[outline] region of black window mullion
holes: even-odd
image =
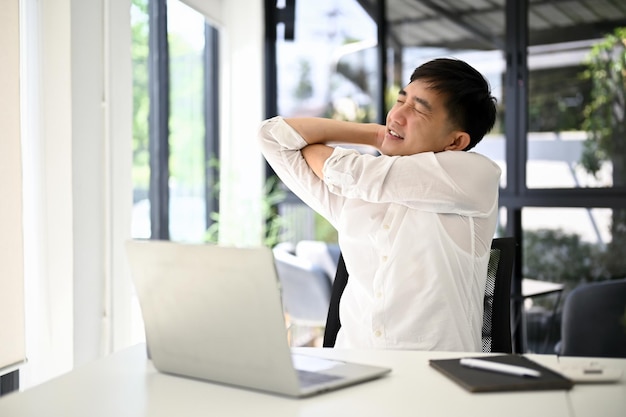
[[[378,96],[376,100],[377,106],[377,122],[383,124],[385,123],[386,115],[386,105],[385,101],[388,81],[387,70],[387,32],[388,28],[387,15],[387,0],[381,0],[377,2],[377,38],[378,69],[377,73],[378,79]]]
[[[150,177],[149,197],[150,203],[151,233],[151,239],[169,240],[169,146],[168,142],[169,134],[169,53],[167,34],[167,13],[166,0],[149,0],[149,92],[150,98],[149,131]]]
[[[528,0],[507,0],[505,8],[506,37],[505,48],[506,63],[505,104],[506,111],[505,122],[507,177],[507,194],[517,196],[525,195],[526,162],[527,157],[528,81],[527,51],[528,43]],[[525,351],[525,326],[521,324],[519,319],[523,319],[523,301],[521,296],[522,268],[522,259],[521,206],[508,206],[507,232],[515,237],[518,242],[515,267],[511,285],[513,305],[513,317],[515,321],[513,346],[515,352],[520,353]]]
[[[219,92],[218,69],[218,57],[219,53],[218,46],[219,43],[218,38],[219,34],[218,30],[205,22],[204,73],[204,80],[205,134],[204,144],[205,150],[205,219],[207,228],[212,225],[211,213],[215,212],[219,212],[219,197],[216,186],[219,180],[217,167],[211,164],[211,160],[219,160]]]
[[[276,116],[278,112],[277,93],[278,95],[277,70],[277,50],[276,46],[277,38],[277,25],[279,22],[279,17],[280,11],[277,9],[275,0],[264,0],[264,7],[265,37],[264,45],[265,65],[265,118]],[[265,175],[267,179],[275,174],[270,166],[266,162],[265,167]],[[296,2],[292,2],[294,8]],[[295,18],[295,9],[294,11],[294,20]]]

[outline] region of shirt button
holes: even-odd
[[[389,230],[390,228],[391,227],[387,224],[384,224],[383,227],[384,230]]]
[[[377,337],[377,338],[381,337],[382,334],[380,330],[376,330],[374,333],[375,337]]]
[[[387,256],[382,256],[382,258],[381,258],[383,262],[385,262],[389,259],[388,258]]]
[[[377,291],[375,295],[377,299],[381,299],[382,297],[382,293],[381,291]]]

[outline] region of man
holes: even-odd
[[[262,152],[281,180],[308,205],[327,219],[338,230],[339,242],[350,278],[341,298],[340,311],[341,326],[334,347],[469,351],[480,351],[484,287],[491,242],[497,222],[499,180],[501,171],[495,163],[480,154],[469,152],[495,124],[495,101],[483,76],[463,61],[445,58],[428,62],[415,69],[408,85],[401,89],[384,125],[355,123],[319,118],[272,118],[262,124],[259,135]],[[328,146],[330,142],[367,145],[377,148],[382,155],[361,154],[355,150]]]

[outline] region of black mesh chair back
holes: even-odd
[[[561,339],[558,353],[565,356],[614,357],[626,357],[626,279],[620,279],[583,284],[571,291],[564,302],[562,317]]]
[[[488,268],[485,289],[482,334],[482,352],[493,352],[512,353],[511,324],[511,280],[515,255],[515,239],[511,237],[493,238]]]
[[[339,315],[339,308],[340,300],[348,280],[348,274],[342,254],[340,254],[336,274],[332,285],[331,294],[327,318],[324,332],[323,347],[334,347],[337,335],[338,332],[341,326]]]
[[[482,333],[482,351],[487,352],[495,352],[512,353],[511,326],[510,319],[511,281],[515,252],[515,239],[511,237],[493,238],[490,256],[484,302],[484,311]],[[339,307],[340,299],[348,280],[348,272],[341,254],[333,284],[326,324],[323,343],[323,347],[333,347],[335,343],[337,334],[341,326],[339,315]]]

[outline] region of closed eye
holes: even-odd
[[[413,107],[413,109],[416,113],[425,115],[428,113],[419,108],[415,107]]]

